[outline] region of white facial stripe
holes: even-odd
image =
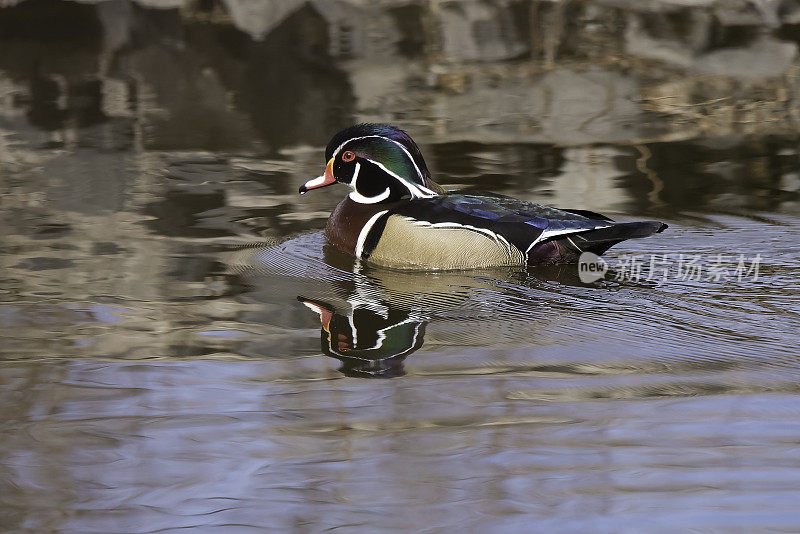
[[[357,258],[361,259],[365,242],[366,239],[371,229],[378,219],[382,216],[388,212],[388,210],[384,210],[377,213],[370,218],[364,226],[359,234],[355,250],[355,254]]]
[[[403,178],[388,169],[380,163],[369,159],[366,160],[369,161],[380,168],[384,171],[398,180],[407,188],[413,197],[418,198],[428,198],[437,195],[433,191],[417,184],[409,182]]]
[[[437,195],[439,194],[432,190],[420,185],[416,184],[412,184],[413,186],[427,194],[431,196],[439,196]]]
[[[307,189],[310,189],[319,186],[323,184],[325,180],[325,175],[320,176],[306,182],[304,185]]]
[[[390,138],[384,136],[376,135],[370,135],[353,138],[348,140],[339,145],[333,153],[331,157],[335,158],[344,145],[354,141],[369,138],[378,138],[386,140],[391,142],[395,144],[402,149],[412,163],[420,179],[420,180],[424,182],[424,178],[414,159],[408,151],[405,146],[398,142]]]

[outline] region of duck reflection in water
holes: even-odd
[[[416,351],[423,345],[426,321],[406,311],[389,307],[386,303],[377,300],[371,301],[348,300],[348,310],[337,310],[333,305],[303,297],[297,298],[310,309],[319,314],[321,322],[321,346],[323,353],[342,362],[340,370],[343,374],[353,377],[391,378],[404,375],[403,362],[408,355]]]
[[[426,335],[454,343],[483,344],[487,337],[507,336],[510,340],[521,335],[531,342],[551,325],[560,321],[564,310],[573,311],[564,296],[576,295],[574,288],[580,288],[580,294],[599,285],[582,283],[574,265],[527,268],[517,267],[462,271],[406,271],[364,265],[328,244],[321,232],[298,236],[277,245],[240,249],[226,256],[224,261],[248,289],[242,298],[244,302],[267,304],[269,310],[248,312],[251,320],[293,328],[299,318],[293,313],[276,316],[272,308],[283,308],[290,299],[314,311],[320,322],[321,353],[340,361],[342,374],[355,377],[403,377],[405,358],[422,348]],[[308,312],[300,312],[310,320]]]

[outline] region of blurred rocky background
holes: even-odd
[[[355,121],[392,120],[421,136],[483,142],[537,142],[564,145],[640,142],[749,134],[794,134],[798,128],[798,42],[800,38],[800,2],[793,0],[588,0],[584,1],[380,0],[110,0],[106,1],[0,0],[0,128],[32,142],[66,146],[100,143],[117,148],[133,145],[145,150],[205,149],[264,154],[299,144],[324,144],[334,130]]]

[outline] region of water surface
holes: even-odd
[[[170,532],[189,527],[204,531],[415,530],[653,532],[796,531],[800,526],[800,360],[799,146],[790,87],[797,73],[794,25],[747,12],[731,27],[724,13],[684,10],[676,14],[693,21],[696,41],[678,57],[661,57],[641,43],[681,38],[683,29],[664,14],[583,4],[581,23],[553,36],[542,28],[567,15],[535,2],[428,11],[427,2],[365,10],[372,34],[342,33],[350,4],[308,3],[244,17],[237,2],[181,10],[135,3],[14,2],[0,9],[0,219],[0,523],[10,532]],[[323,167],[323,145],[338,128],[360,120],[396,121],[417,137],[438,181],[449,187],[489,190],[556,206],[595,210],[619,219],[656,218],[671,225],[663,234],[618,245],[607,256],[611,269],[603,280],[583,284],[575,267],[414,273],[370,267],[331,249],[322,234],[326,217],[346,192],[335,187],[298,197],[297,187]],[[733,67],[747,54],[772,58],[748,81]],[[63,33],[37,31],[19,21],[44,13],[56,18]],[[439,24],[441,32],[413,37],[417,21]],[[691,277],[680,269],[693,259],[704,269]],[[735,272],[740,257],[758,272]],[[641,276],[632,277],[631,259],[642,262]],[[627,45],[615,29],[625,21]]]

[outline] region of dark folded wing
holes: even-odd
[[[504,239],[513,245],[523,253],[527,253],[533,245],[560,235],[565,235],[607,227],[614,224],[608,220],[592,219],[581,214],[540,205],[504,196],[480,193],[476,194],[466,194],[455,193],[435,197],[413,199],[394,208],[390,213],[402,216],[435,226],[459,226],[484,233],[489,232]]]

